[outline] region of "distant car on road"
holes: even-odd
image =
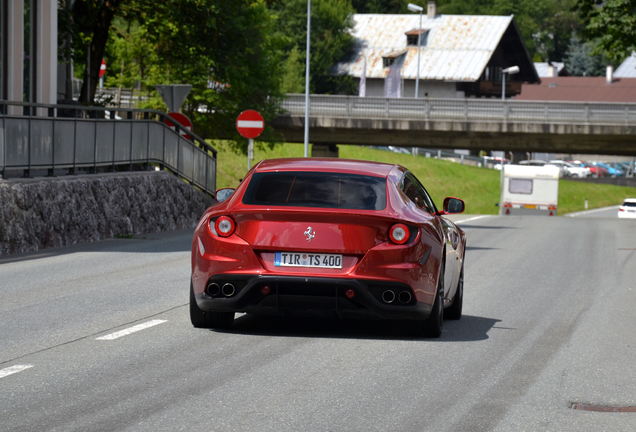
[[[463,266],[466,243],[465,233],[444,215],[464,212],[464,201],[448,197],[439,210],[418,179],[403,166],[383,163],[337,159],[300,158],[262,161],[249,171],[237,189],[205,212],[194,233],[191,257],[190,317],[193,326],[203,328],[227,328],[231,326],[236,312],[270,315],[323,315],[344,318],[375,318],[404,321],[415,334],[440,337],[443,318],[460,319],[463,301]]]
[[[619,208],[618,213],[618,218],[636,218],[636,199],[631,198],[627,198]]]

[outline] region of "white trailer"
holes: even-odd
[[[557,212],[559,176],[559,168],[555,166],[537,166],[505,165],[502,177],[502,181],[500,205],[500,215],[541,215],[556,216]]]

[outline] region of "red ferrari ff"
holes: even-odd
[[[463,297],[463,266],[466,242],[465,233],[443,215],[464,212],[464,202],[456,198],[445,198],[442,211],[438,209],[424,187],[411,172],[399,165],[353,160],[305,158],[262,161],[252,168],[236,190],[217,190],[218,202],[207,210],[196,227],[192,245],[192,271],[190,295],[190,313],[192,325],[201,328],[229,328],[233,323],[235,312],[278,315],[317,314],[345,318],[404,320],[415,334],[440,337],[444,318],[457,319],[461,318]]]

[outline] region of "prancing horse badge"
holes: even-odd
[[[312,242],[311,241],[315,236],[315,231],[311,228],[313,227],[308,227],[304,234],[305,235],[308,242]]]

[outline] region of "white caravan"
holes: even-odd
[[[538,166],[506,165],[502,176],[503,184],[501,188],[500,215],[543,215],[556,216],[557,212],[559,176],[560,169],[554,165]]]

